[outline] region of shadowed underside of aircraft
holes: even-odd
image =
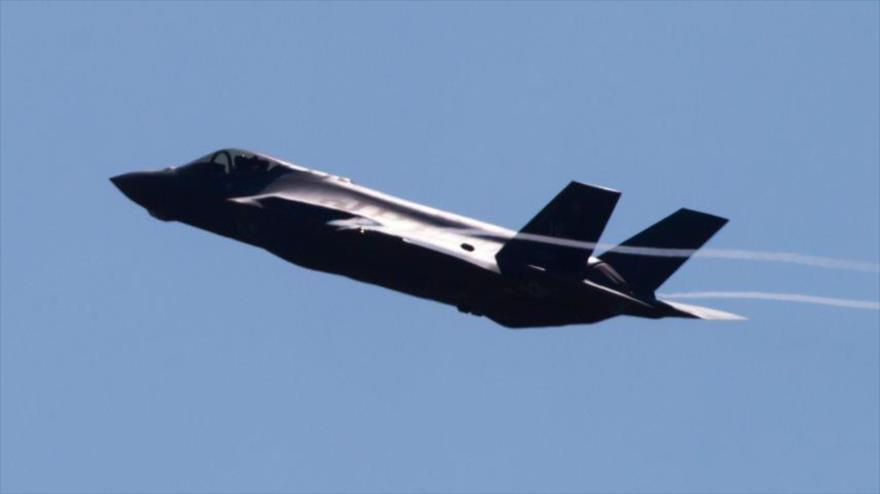
[[[712,309],[656,299],[655,290],[728,221],[719,217],[683,208],[615,247],[595,257],[592,253],[621,193],[572,181],[518,232],[407,201],[354,184],[348,179],[308,169],[260,153],[224,148],[183,166],[159,171],[127,173],[110,179],[124,194],[160,220],[178,221],[262,248],[286,260],[308,268],[340,275],[457,307],[462,312],[487,317],[506,327],[521,328],[591,323],[619,315],[653,318],[741,319],[735,315]]]

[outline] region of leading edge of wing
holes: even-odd
[[[499,269],[494,257],[494,252],[482,252],[478,243],[482,240],[478,235],[473,238],[447,229],[436,229],[426,225],[412,223],[407,229],[408,222],[399,222],[395,225],[388,225],[367,217],[351,213],[339,211],[343,217],[329,217],[326,222],[327,226],[335,227],[337,231],[348,231],[355,230],[363,232],[370,232],[396,238],[407,244],[451,257],[493,272],[499,273]],[[275,193],[234,198],[228,200],[236,203],[269,209],[274,202],[296,209],[307,207],[329,212],[334,210],[326,207],[286,196],[287,195]]]

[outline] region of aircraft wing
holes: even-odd
[[[367,220],[366,218],[346,212],[300,200],[280,194],[263,194],[261,195],[237,197],[228,199],[228,201],[239,205],[258,208],[282,214],[292,220],[318,224],[323,224],[333,221],[358,219]]]
[[[291,197],[284,194],[274,193],[255,196],[234,198],[229,200],[236,203],[280,211],[284,211],[292,216],[312,219],[319,218],[324,224],[341,232],[350,231],[368,232],[395,238],[414,247],[431,251],[469,263],[498,273],[498,267],[494,258],[495,250],[491,249],[484,238],[463,234],[451,228],[439,228],[403,218],[397,218],[392,222],[386,222],[312,203],[307,200]]]
[[[665,304],[670,306],[681,313],[682,316],[698,319],[709,320],[745,320],[745,317],[716,309],[666,300],[660,300]]]
[[[349,219],[337,220],[328,222],[329,225],[335,226],[340,230],[349,230],[356,229],[363,232],[372,232],[398,238],[410,245],[445,255],[493,271],[498,272],[497,264],[491,254],[483,255],[476,253],[473,244],[474,240],[467,236],[458,234],[448,229],[440,230],[428,227],[418,226],[397,222],[393,225],[384,224],[367,218],[360,217]]]

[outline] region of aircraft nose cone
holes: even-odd
[[[149,200],[152,194],[149,174],[140,172],[128,173],[116,176],[110,179],[113,184],[125,195],[133,201],[147,208],[145,202]]]
[[[146,209],[154,216],[164,220],[168,219],[168,215],[164,213],[164,205],[169,189],[164,176],[155,172],[134,172],[120,175],[110,178],[111,182],[128,198]]]

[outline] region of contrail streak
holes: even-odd
[[[699,257],[752,260],[757,261],[784,262],[831,269],[853,270],[865,272],[880,273],[880,265],[872,263],[806,255],[797,253],[785,252],[770,252],[724,249],[711,249],[699,250],[694,256]]]
[[[788,263],[831,269],[847,270],[874,273],[880,273],[880,264],[874,263],[808,255],[791,252],[779,252],[757,251],[734,249],[685,249],[633,246],[621,246],[612,244],[580,241],[551,236],[523,233],[516,233],[517,239],[540,243],[593,250],[602,250],[614,248],[619,252],[627,254],[654,257],[696,257]],[[510,237],[477,229],[449,229],[461,234],[490,238],[503,242],[510,241]]]
[[[831,298],[791,293],[746,292],[724,291],[705,291],[703,292],[686,292],[658,294],[661,298],[684,299],[692,298],[697,299],[719,298],[736,299],[750,299],[794,302],[871,310],[880,310],[880,303],[874,301]]]

